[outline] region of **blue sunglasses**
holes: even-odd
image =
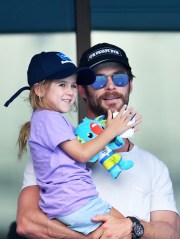
[[[111,76],[112,78],[113,83],[118,87],[123,87],[127,85],[129,81],[129,76],[126,74],[113,74],[111,75],[100,75],[96,76],[96,80],[95,81],[92,85],[92,87],[96,90],[101,89],[105,87],[107,83],[107,77]]]

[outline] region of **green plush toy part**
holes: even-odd
[[[116,179],[122,170],[126,170],[132,167],[134,163],[130,160],[124,160],[120,154],[113,152],[113,150],[115,150],[124,146],[124,142],[122,138],[119,136],[117,136],[101,151],[90,159],[89,162],[94,162],[98,160],[108,172],[109,172],[113,179]],[[79,142],[84,143],[90,140],[95,138],[100,134],[101,134],[104,129],[106,126],[106,120],[104,119],[105,115],[102,115],[92,120],[93,119],[84,118],[82,122],[77,126],[74,132]]]

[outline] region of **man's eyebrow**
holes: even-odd
[[[97,76],[105,76],[117,74],[127,73],[127,71],[122,69],[118,70],[114,72],[112,73],[114,74],[107,74],[97,73],[99,72],[95,73]]]

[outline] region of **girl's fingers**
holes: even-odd
[[[142,122],[142,115],[139,114],[136,116],[135,123],[138,122],[136,123]]]
[[[118,115],[122,116],[126,110],[127,109],[127,105],[123,105],[123,106],[120,111]]]
[[[123,120],[124,123],[128,124],[128,126],[126,127],[130,128],[134,127],[142,122],[142,116],[136,111],[131,107],[127,108],[127,105],[124,105],[121,109],[119,113],[118,113],[116,117],[117,117],[122,120]],[[135,122],[133,118],[135,117]],[[131,122],[131,124],[129,124],[127,123]],[[109,117],[109,112],[108,115]]]
[[[130,127],[128,128],[133,128],[138,125],[142,122],[142,115],[141,115],[134,111],[133,114],[133,116],[131,114],[128,116],[127,117],[125,120],[126,123],[127,121],[128,126]],[[133,119],[133,117],[135,117],[137,118]],[[128,122],[132,122],[130,123],[128,124]]]
[[[107,125],[108,123],[112,118],[112,114],[111,110],[108,109],[107,114],[108,112],[107,117]]]
[[[127,111],[124,116],[124,120],[127,122],[131,121],[133,118],[133,116],[134,118],[137,112],[133,110],[128,113]]]
[[[112,119],[112,113],[110,109],[108,109],[108,114],[107,119],[109,119],[107,120]]]
[[[134,123],[129,126],[134,127],[135,127],[141,123],[142,123],[142,117],[138,117]]]
[[[139,128],[135,127],[134,128],[134,132],[136,132],[140,130]]]

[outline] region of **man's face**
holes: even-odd
[[[91,86],[87,86],[87,88],[79,90],[81,95],[86,101],[88,109],[88,117],[94,117],[98,115],[105,114],[107,114],[107,111],[109,108],[112,112],[116,112],[120,110],[124,104],[128,104],[129,100],[129,95],[132,89],[132,80],[130,80],[128,84],[122,87],[119,87],[115,85],[113,81],[111,76],[107,76],[107,83],[105,87],[101,89],[96,90]],[[125,68],[119,64],[114,62],[110,62],[112,63],[104,63],[100,65],[95,68],[94,69],[96,75],[109,75],[121,73],[122,74],[126,74],[127,72]]]

